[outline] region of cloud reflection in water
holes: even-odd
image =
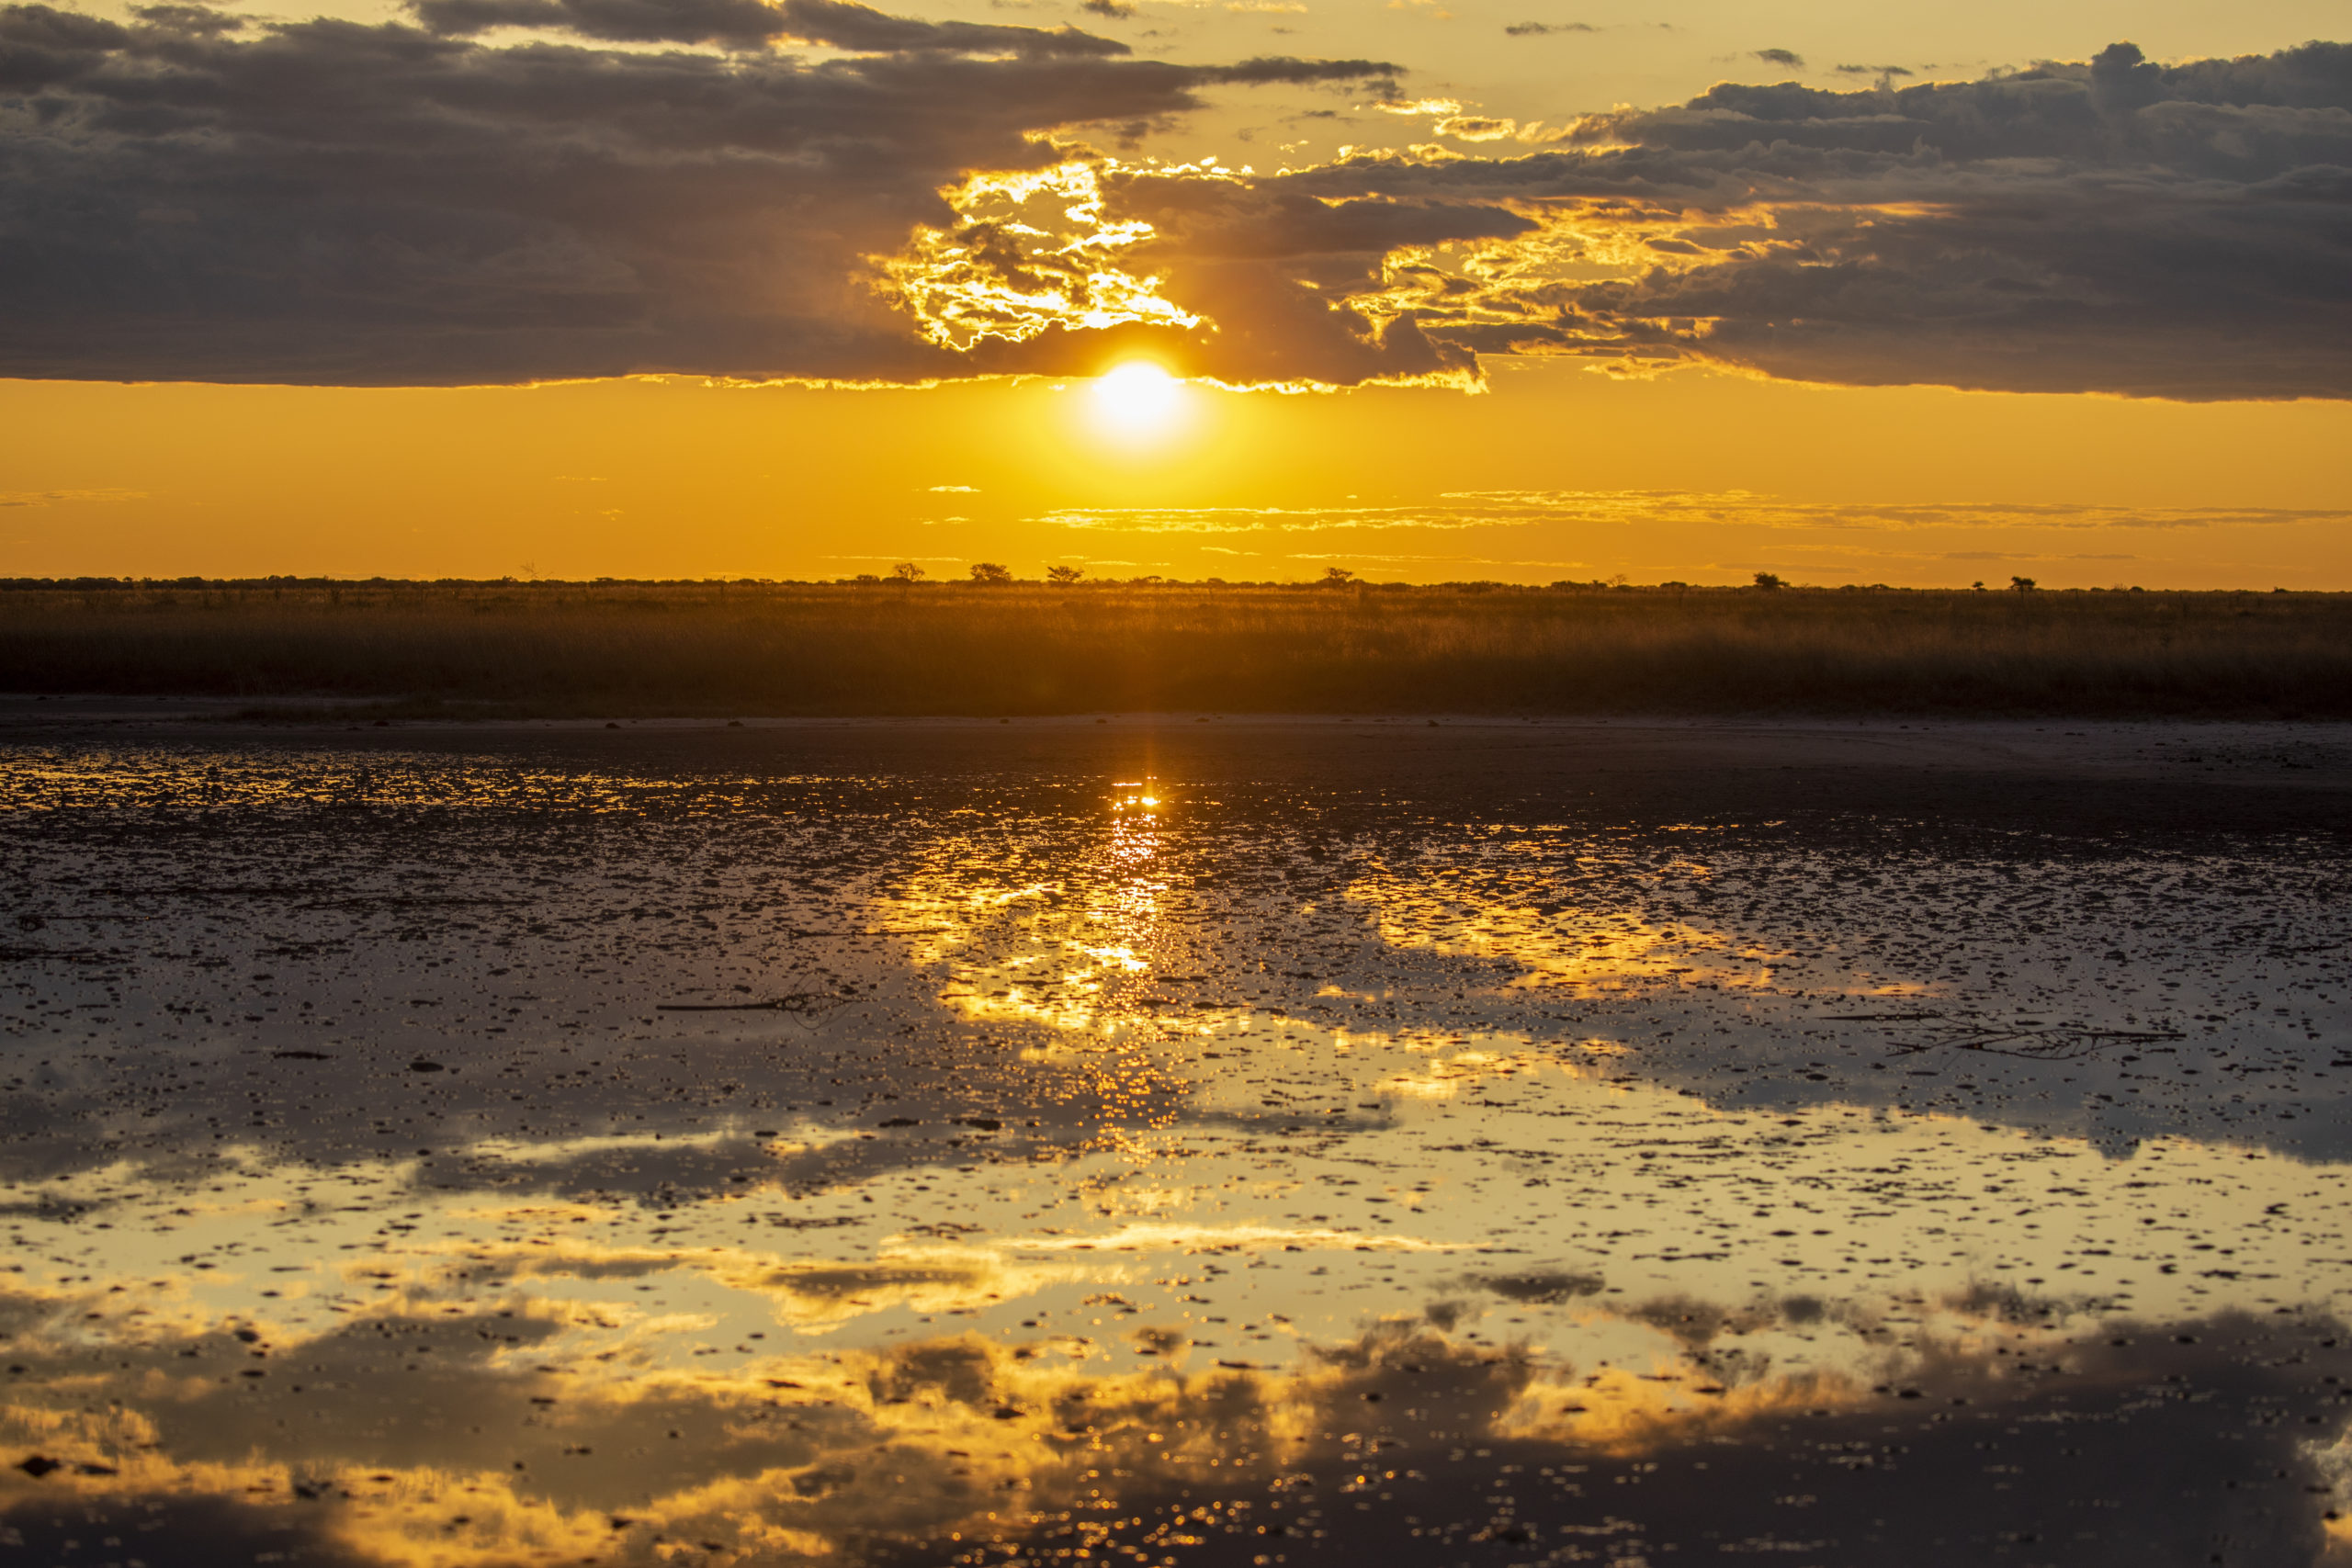
[[[33,957],[12,1032],[3,1416],[0,1517],[30,1560],[230,1561],[483,1565],[525,1562],[1272,1562],[1660,1560],[1670,1551],[1834,1562],[2317,1562],[2344,1473],[2344,1168],[2258,1113],[2291,1105],[2281,1035],[2229,999],[2288,962],[2163,923],[2152,900],[2217,863],[2155,849],[2119,873],[1907,848],[1909,886],[1850,834],[1723,828],[1703,857],[1689,824],[1458,823],[1276,787],[1091,785],[657,776],[329,757],[57,758],[8,785],[52,814],[6,840],[39,908],[138,913],[86,963]],[[2041,1060],[1928,1043],[1920,1020],[1844,1017],[1883,995],[2140,1028],[2152,1041]],[[762,997],[790,983],[838,999],[822,1017],[651,1011],[651,998]],[[2308,847],[2242,909],[2325,935]],[[233,1013],[199,956],[223,969],[334,1022]],[[2087,960],[2162,938],[2178,999]],[[385,923],[313,955],[287,939],[349,908]],[[2043,935],[1988,918],[2038,898],[2073,910]],[[2287,993],[2328,1034],[2328,987]],[[2099,1103],[2143,1100],[2123,1144]],[[305,867],[267,880],[254,850]]]

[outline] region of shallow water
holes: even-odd
[[[1126,725],[243,737],[134,728],[17,733],[0,754],[2,1233],[0,1540],[36,1562],[1645,1563],[1717,1553],[1786,1563],[2352,1562],[2352,976],[2344,735],[2335,730],[1769,731]]]

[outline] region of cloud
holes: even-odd
[[[409,0],[408,7],[430,33],[460,37],[503,27],[550,28],[608,41],[704,43],[752,50],[778,38],[862,52],[890,53],[920,51],[1036,56],[1106,57],[1128,54],[1128,46],[1068,28],[1053,30],[1005,26],[929,22],[888,16],[846,0],[786,0],[775,6],[759,0]]]
[[[2147,508],[2056,502],[1805,502],[1750,491],[1443,491],[1436,503],[1423,506],[1261,508],[1211,507],[1061,508],[1032,521],[1080,531],[1218,535],[1420,529],[1437,531],[1560,525],[1647,526],[1671,525],[1860,531],[1930,529],[2191,529],[2227,526],[2352,524],[2352,510],[2338,508]]]
[[[658,372],[867,384],[999,374],[1082,374],[1139,349],[1226,386],[1476,385],[1483,355],[1567,355],[1629,376],[1694,363],[1798,380],[2204,399],[2352,396],[2352,46],[2319,42],[2265,55],[2158,65],[2120,43],[2088,61],[1897,87],[1893,67],[1848,90],[1724,83],[1678,107],[1610,111],[1548,130],[1402,96],[1385,63],[1264,59],[1206,66],[1132,58],[1125,45],[1076,30],[914,20],[831,0],[413,0],[414,24],[245,23],[198,6],[155,6],[124,24],[30,4],[0,11],[0,376],[391,384],[504,381]],[[1074,141],[1094,126],[1127,139],[1227,86],[1349,85],[1459,141],[1517,141],[1509,156],[1423,146],[1265,175],[1108,159]],[[473,35],[518,26],[537,36],[495,47]],[[777,51],[786,42],[842,51],[816,62]]]
[[[1753,58],[1769,64],[1775,64],[1794,69],[1802,69],[1805,62],[1803,57],[1794,51],[1782,48],[1768,48],[1752,51]]]
[[[1515,120],[1510,118],[1481,116],[1462,115],[1449,117],[1437,122],[1432,128],[1435,133],[1464,141],[1496,141],[1510,136],[1517,128]]]
[[[1481,158],[1438,151],[1374,152],[1274,175],[1090,163],[1077,227],[1029,219],[1017,235],[997,193],[976,186],[957,202],[967,223],[930,238],[932,272],[902,298],[927,322],[949,300],[977,360],[1037,368],[1067,361],[1080,285],[1129,282],[1108,324],[1228,385],[1476,382],[1479,355],[1573,355],[1629,375],[1697,362],[1800,380],[2206,399],[2352,396],[2352,46],[2316,43],[2267,56],[2158,67],[2122,43],[2086,63],[2051,63],[1969,82],[1836,90],[1724,84],[1679,107],[1587,117],[1531,154]],[[1396,98],[1374,106],[1396,115],[1460,117],[1454,100]]]
[[[1557,34],[1593,33],[1600,30],[1592,25],[1581,22],[1549,24],[1532,21],[1506,25],[1504,30],[1507,35],[1517,37],[1544,36]]]
[[[60,504],[115,502],[147,499],[147,492],[122,489],[80,489],[31,491],[0,492],[0,508],[42,508]]]
[[[1384,334],[1410,333],[1440,367],[1465,369],[1473,354],[1568,354],[1644,367],[1698,361],[1820,383],[1902,383],[2200,399],[2352,396],[2352,45],[2312,44],[2270,55],[2157,66],[2123,43],[2082,64],[2049,64],[1973,82],[1842,91],[1724,84],[1680,107],[1589,117],[1544,153],[1497,159],[1373,154],[1262,179],[1208,211],[1150,174],[1114,180],[1112,211],[1159,225],[1190,260],[1247,243],[1266,255],[1306,212],[1358,209],[1365,231],[1442,210],[1466,234],[1489,221],[1491,240],[1343,251],[1303,232],[1275,268],[1353,310]],[[1189,304],[1174,254],[1167,298]]]
[[[1381,530],[1413,528],[1449,530],[1491,525],[1518,525],[1539,519],[1504,512],[1462,512],[1445,508],[1272,508],[1207,507],[1204,508],[1063,508],[1044,514],[1035,521],[1064,528],[1148,534],[1197,534],[1226,535],[1272,531],[1293,533],[1351,529]]]
[[[351,384],[509,382],[643,372],[917,383],[975,369],[971,360],[927,341],[882,292],[868,257],[899,252],[917,227],[955,222],[939,193],[978,170],[1035,170],[1065,157],[1044,132],[1178,115],[1219,86],[1382,82],[1393,69],[1376,62],[1259,59],[1216,66],[1129,59],[1125,45],[1071,30],[914,21],[828,0],[417,0],[414,24],[243,23],[196,6],[158,9],[128,25],[34,4],[0,7],[0,376]],[[853,52],[815,63],[767,48],[772,37]],[[509,25],[556,34],[497,48],[467,35]]]

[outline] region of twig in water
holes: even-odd
[[[737,1003],[693,1004],[657,1004],[657,1010],[693,1012],[714,1011],[776,1011],[794,1014],[814,1014],[842,1005],[854,998],[831,993],[796,992],[768,1000]]]
[[[2188,1037],[2179,1032],[2098,1030],[2072,1026],[2005,1028],[1955,1023],[1933,1032],[1939,1037],[1922,1041],[1892,1043],[1892,1055],[1916,1055],[1938,1049],[1956,1049],[2047,1061],[2075,1059],[2117,1043],[2177,1041]]]

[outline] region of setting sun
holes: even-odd
[[[1148,361],[1134,361],[1120,365],[1096,379],[1093,389],[1098,416],[1104,424],[1122,434],[1132,435],[1156,434],[1168,429],[1181,413],[1183,398],[1183,384],[1159,365]]]

